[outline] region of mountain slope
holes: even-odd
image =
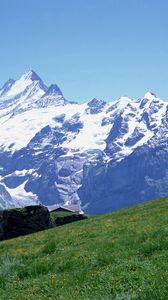
[[[168,244],[167,223],[168,198],[153,201],[97,217],[90,217],[89,219],[27,236],[0,243],[0,291],[2,300],[11,299],[18,299],[18,294],[21,299],[60,299],[119,299],[152,300],[159,299],[166,300],[168,284],[167,277]]]
[[[15,207],[15,204],[10,195],[3,185],[1,183],[0,186],[0,211],[1,209],[2,208]]]
[[[168,152],[167,143],[168,131],[167,127],[168,113],[168,104],[149,92],[141,99],[135,100],[125,97],[107,103],[103,100],[95,98],[84,104],[72,103],[65,99],[59,87],[55,84],[47,87],[36,73],[32,70],[24,74],[18,81],[10,80],[0,91],[0,124],[1,128],[0,145],[0,181],[12,196],[15,205],[20,206],[41,202],[46,205],[51,205],[57,203],[80,203],[83,209],[90,213],[99,213],[126,206],[131,203],[140,202],[168,194],[167,183],[167,156]]]

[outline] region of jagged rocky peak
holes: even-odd
[[[29,70],[24,74],[23,74],[21,78],[33,80],[31,81],[43,81],[41,79],[34,70]]]
[[[106,102],[105,101],[101,99],[94,98],[92,99],[88,102],[88,106],[91,107],[93,107],[98,106],[96,107],[100,106],[104,107],[106,104]]]
[[[159,100],[156,95],[152,92],[147,92],[140,100],[140,107],[141,109],[146,108],[148,108],[153,101],[155,100]]]
[[[16,85],[22,89],[24,89],[29,86],[31,85],[35,86],[35,85],[42,89],[45,93],[47,91],[47,87],[44,83],[43,81],[37,73],[33,70],[29,70],[21,76],[20,79],[19,79],[15,82],[15,86]]]
[[[61,106],[67,104],[68,102],[64,97],[61,90],[60,89],[56,84],[51,84],[50,86],[45,93],[40,99],[36,101],[36,105],[37,107],[41,107],[56,106]]]
[[[87,103],[88,108],[87,106],[86,111],[87,113],[96,114],[102,111],[106,104],[107,103],[103,100],[95,98],[94,98]]]
[[[53,94],[63,96],[62,92],[59,87],[55,84],[51,84],[46,92],[45,96],[46,95],[55,95]]]
[[[45,92],[46,92],[47,88],[41,79],[33,70],[29,70],[24,74],[17,80],[15,81],[10,79],[6,84],[5,87],[0,94],[0,98],[1,96],[2,100],[11,99],[18,99],[22,97],[27,98],[30,93],[32,95],[33,90],[35,87],[36,85],[36,95],[38,89],[38,97],[42,96]]]
[[[149,91],[144,95],[143,99],[152,100],[155,98],[157,98],[156,94],[152,92],[149,92]]]

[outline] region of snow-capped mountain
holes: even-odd
[[[30,104],[42,97],[45,93],[47,89],[47,88],[44,84],[40,78],[34,71],[30,70],[26,74],[22,75],[20,79],[16,81],[12,79],[8,80],[6,84],[4,85],[0,91],[0,94],[1,104],[0,108],[5,108],[18,105],[22,106],[24,109],[26,106],[26,104]]]
[[[141,99],[135,100],[126,97],[107,103],[103,100],[95,99],[83,104],[72,103],[65,99],[59,87],[54,83],[48,88],[33,70],[26,72],[18,81],[10,79],[0,90],[0,182],[12,197],[12,203],[8,200],[8,206],[23,206],[28,204],[39,203],[50,205],[61,203],[81,204],[82,208],[88,212],[99,213],[108,211],[168,194],[168,107],[168,103],[161,100],[155,94],[148,92]]]

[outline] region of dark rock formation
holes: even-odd
[[[35,232],[47,229],[50,227],[50,216],[49,212],[47,208],[39,205],[40,206],[29,206],[21,209],[17,209],[5,210],[0,212],[0,240],[8,239]]]
[[[47,208],[41,205],[37,205],[35,206],[28,206],[24,208],[11,209],[5,210],[0,210],[0,241],[13,238],[24,235],[32,233],[59,226],[76,221],[82,220],[88,218],[83,215],[70,213],[69,215],[63,216],[58,212],[57,216],[53,216],[52,213],[50,214]]]
[[[55,220],[54,219],[52,223],[53,227],[57,226],[61,226],[65,224],[71,223],[77,221],[83,220],[87,218],[87,216],[80,214],[73,214],[69,215],[60,217],[56,217]]]

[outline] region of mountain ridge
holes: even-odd
[[[65,99],[62,92],[56,84],[46,87],[42,80],[33,70],[23,74],[19,80],[10,83],[6,92],[7,98],[0,92],[0,124],[1,128],[0,147],[0,183],[4,185],[14,200],[15,205],[22,206],[29,203],[41,203],[47,205],[62,203],[80,203],[82,207],[93,212],[98,207],[97,212],[118,208],[126,206],[129,201],[126,199],[135,199],[140,202],[168,194],[167,186],[160,188],[165,180],[168,168],[166,161],[168,153],[167,144],[167,138],[168,103],[160,99],[152,92],[147,92],[142,99],[133,100],[125,96],[110,102],[94,98],[84,104],[73,103]],[[141,168],[140,161],[149,156],[147,163],[150,173],[145,166]],[[154,166],[156,166],[160,177],[156,179],[154,175]],[[160,166],[156,163],[157,159],[160,150]],[[136,185],[136,189],[132,192],[130,187]],[[135,185],[136,172],[139,176]],[[154,187],[155,193],[152,192],[151,183]],[[133,160],[135,169],[131,168]],[[99,181],[99,187],[94,185]],[[106,186],[106,191],[104,194],[104,186]],[[132,177],[131,181],[125,180]],[[151,157],[149,153],[154,153]],[[124,171],[125,179],[122,175]],[[104,201],[99,198],[104,197]]]

